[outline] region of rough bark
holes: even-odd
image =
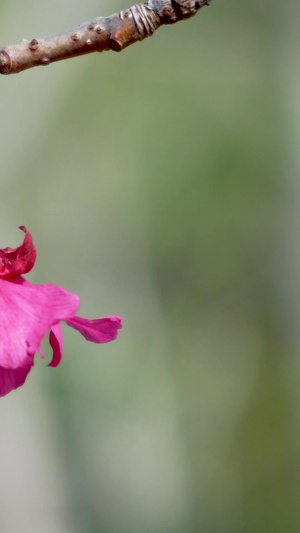
[[[130,8],[108,17],[100,17],[82,24],[72,31],[66,32],[43,38],[34,38],[30,40],[21,40],[18,44],[6,46],[0,49],[0,74],[7,74],[17,73],[32,67],[40,65],[48,65],[53,62],[96,51],[100,52],[107,50],[121,51],[128,46],[149,36],[162,25],[175,23],[181,20],[193,17],[201,7],[210,4],[210,0],[146,0],[143,4],[134,5]]]

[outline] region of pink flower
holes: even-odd
[[[33,268],[36,258],[36,251],[31,235],[24,226],[19,227],[25,234],[23,244],[15,249],[8,248],[0,249],[0,396],[4,396],[14,389],[23,385],[30,370],[34,364],[34,356],[37,351],[42,357],[41,344],[47,332],[50,331],[49,339],[53,352],[53,357],[49,366],[56,367],[60,363],[63,353],[63,347],[61,321],[65,321],[68,325],[77,330],[89,341],[96,343],[105,343],[116,339],[119,330],[122,326],[120,317],[114,316],[92,320],[76,316],[80,301],[78,296],[58,286],[49,284],[35,285],[26,280],[21,276]]]

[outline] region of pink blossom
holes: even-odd
[[[23,244],[15,249],[8,248],[0,249],[0,397],[5,395],[24,384],[27,376],[34,364],[34,356],[37,351],[42,357],[41,344],[45,336],[49,330],[49,341],[53,351],[53,356],[49,366],[55,367],[59,365],[63,354],[63,346],[61,322],[65,321],[68,325],[80,332],[86,340],[96,343],[107,343],[117,338],[118,331],[122,326],[120,317],[114,316],[91,320],[76,315],[80,301],[78,296],[58,286],[50,284],[38,285],[32,284],[21,276],[33,268],[36,258],[36,251],[31,235],[24,226],[19,227],[25,234]]]

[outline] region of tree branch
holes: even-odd
[[[121,51],[126,47],[149,36],[162,25],[174,23],[191,17],[202,7],[210,4],[210,0],[146,0],[145,2],[107,17],[97,18],[81,25],[71,32],[65,32],[48,37],[21,41],[15,45],[6,46],[0,49],[0,74],[7,74],[17,73],[32,67],[40,65],[47,65],[52,62],[96,51],[100,52],[107,50]]]

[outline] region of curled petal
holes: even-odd
[[[93,320],[89,320],[78,316],[74,316],[73,318],[66,320],[66,323],[73,328],[77,330],[84,336],[86,340],[96,343],[106,343],[116,339],[118,334],[118,330],[122,328],[122,320],[120,317],[116,316],[107,317]]]
[[[50,330],[49,341],[54,353],[49,366],[56,367],[61,361],[63,353],[63,342],[61,322],[66,321],[68,325],[76,329],[89,341],[96,343],[107,343],[117,338],[118,331],[122,326],[122,318],[114,316],[91,320],[76,316],[79,305],[79,297],[58,286],[49,284],[39,285],[34,285],[24,279],[23,275],[31,270],[36,260],[36,251],[31,235],[24,226],[19,227],[25,234],[22,245],[16,248],[10,248],[0,249],[0,397],[5,395],[24,384],[27,376],[34,363],[34,356],[37,351],[44,359],[41,344],[46,334]]]
[[[25,234],[24,240],[21,246],[14,249],[10,248],[0,249],[0,278],[5,279],[13,279],[28,272],[33,268],[36,258],[36,250],[32,240],[31,234],[27,231],[26,227],[22,226],[20,228]]]
[[[63,353],[63,342],[62,329],[61,324],[56,324],[51,328],[49,337],[49,341],[51,346],[53,350],[53,357],[51,361],[48,366],[55,367],[59,365],[61,361]]]
[[[33,363],[33,356],[39,349],[43,339],[48,331],[60,321],[72,318],[79,307],[79,297],[55,285],[34,285],[22,278],[12,282],[0,278],[0,350],[1,358],[0,363],[2,367],[13,369],[30,367]]]
[[[0,397],[4,396],[13,390],[23,385],[30,370],[32,366],[27,366],[29,367],[14,369],[9,369],[0,367]]]

